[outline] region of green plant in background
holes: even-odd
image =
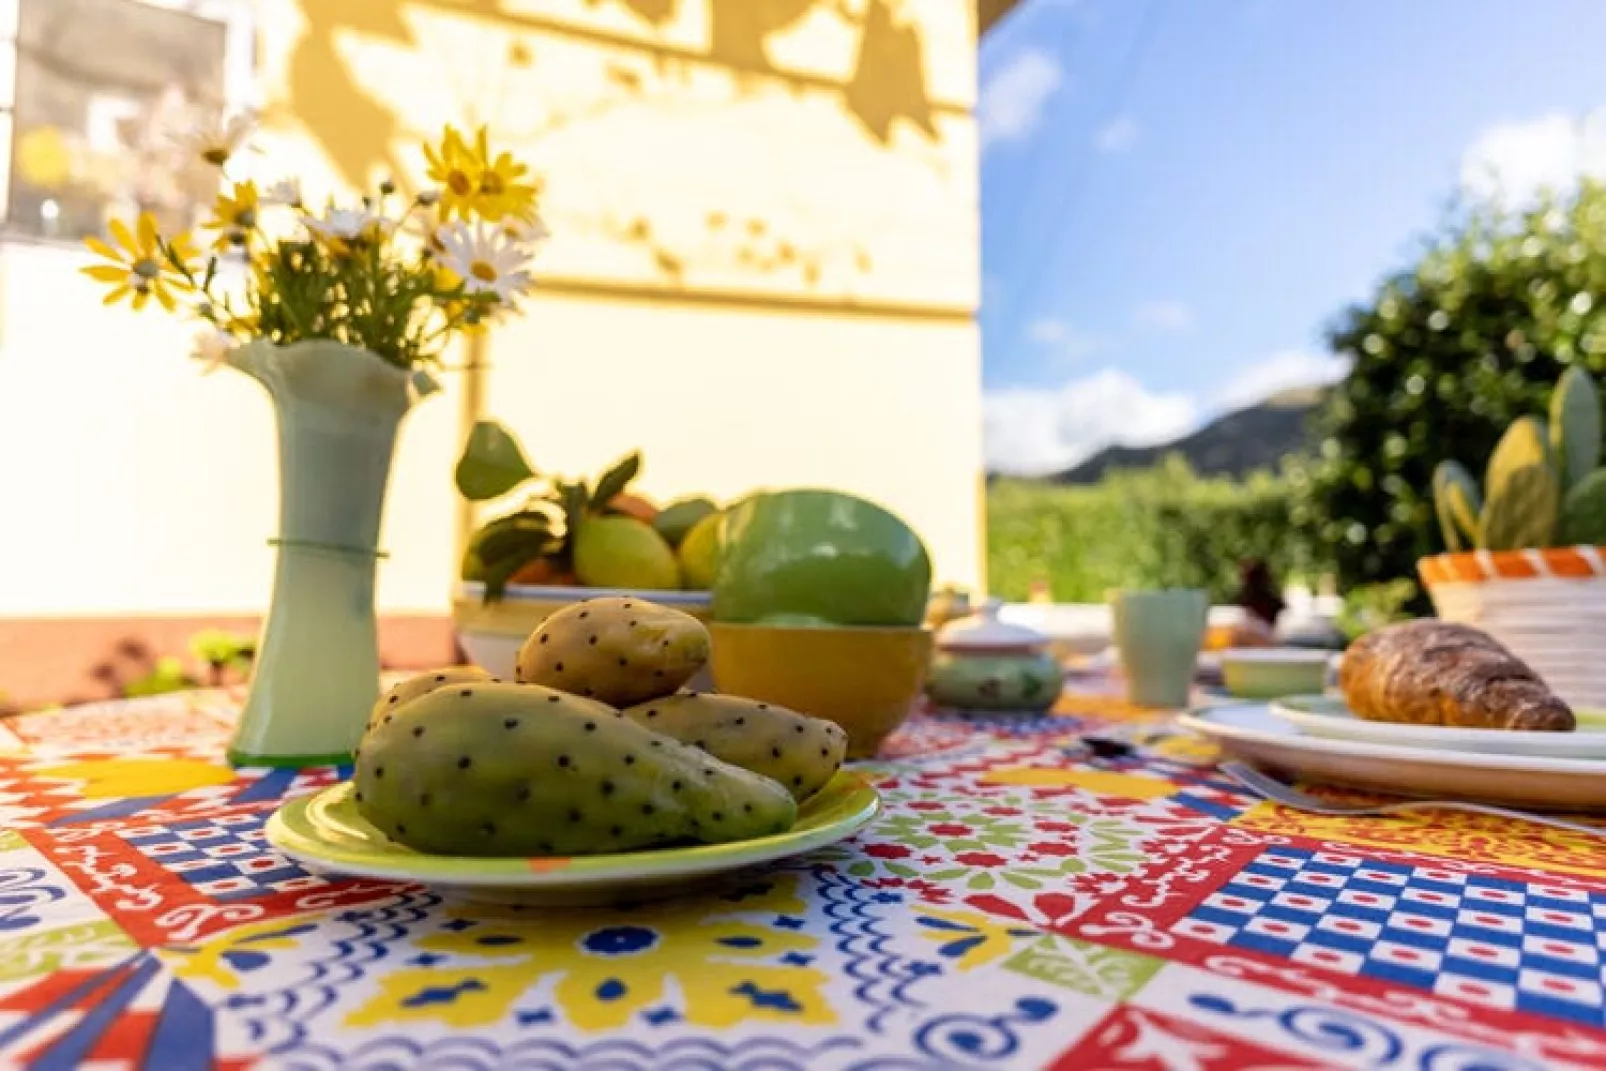
[[[1552,395],[1549,422],[1532,416],[1521,417],[1511,424],[1490,455],[1482,498],[1466,469],[1454,460],[1441,462],[1434,476],[1435,507],[1446,545],[1454,552],[1472,547],[1487,550],[1508,550],[1559,545],[1606,543],[1606,476],[1599,467],[1602,445],[1600,396],[1591,375],[1576,366],[1564,372]]]
[[[1218,600],[1228,600],[1238,591],[1238,563],[1245,558],[1264,558],[1281,581],[1316,577],[1329,568],[1321,553],[1290,520],[1292,490],[1285,479],[1261,472],[1242,481],[1197,476],[1182,456],[1172,454],[1152,469],[1117,471],[1092,486],[1059,486],[1032,481],[1000,480],[990,486],[988,500],[989,589],[1003,599],[1025,599],[1034,580],[1047,580],[1055,601],[1102,602],[1109,588],[1125,586],[1181,586],[1206,588]]]
[[[189,645],[192,656],[209,666],[210,682],[213,686],[221,686],[232,676],[243,677],[248,674],[254,660],[257,642],[254,638],[211,628],[191,637]]]
[[[1344,311],[1328,335],[1332,349],[1352,361],[1350,376],[1336,388],[1319,420],[1319,451],[1291,469],[1296,520],[1314,542],[1330,548],[1341,590],[1413,575],[1418,558],[1440,551],[1447,527],[1465,535],[1487,505],[1474,495],[1479,486],[1466,470],[1433,470],[1443,457],[1488,458],[1514,420],[1544,411],[1550,387],[1569,366],[1606,374],[1606,186],[1586,180],[1574,192],[1513,213],[1482,205],[1458,210],[1413,266],[1381,283],[1371,302]],[[1531,472],[1504,494],[1538,496],[1540,508],[1548,492]],[[1495,524],[1499,541],[1531,538],[1533,533],[1500,528]],[[1570,464],[1563,446],[1560,469]]]
[[[1409,579],[1397,579],[1392,581],[1357,587],[1346,595],[1335,623],[1347,643],[1352,642],[1360,636],[1393,623],[1411,618],[1410,606],[1420,597],[1420,591],[1416,583]]]
[[[164,656],[159,658],[145,674],[123,684],[120,690],[123,697],[128,698],[149,697],[198,687],[200,682],[186,671],[182,660],[174,656]]]

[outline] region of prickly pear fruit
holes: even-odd
[[[1447,547],[1452,552],[1462,551],[1477,539],[1478,515],[1482,507],[1480,492],[1471,474],[1457,462],[1449,460],[1440,463],[1435,470],[1433,478],[1433,494],[1435,506]]]
[[[1556,475],[1555,459],[1551,452],[1546,421],[1525,415],[1512,423],[1497,444],[1489,460],[1484,486],[1487,498],[1494,497],[1512,472],[1532,466],[1543,466]]]
[[[622,707],[673,693],[698,673],[710,655],[710,636],[701,622],[688,614],[632,597],[605,597],[572,604],[551,615],[531,635],[520,650],[515,669],[519,681],[560,689]]]
[[[1560,487],[1554,471],[1546,464],[1533,464],[1509,470],[1498,485],[1492,485],[1481,517],[1479,547],[1489,550],[1506,550],[1548,547],[1555,532],[1561,501]]]
[[[453,666],[418,675],[399,682],[382,695],[372,708],[369,719],[370,726],[380,721],[387,715],[393,714],[401,705],[443,687],[458,684],[495,681],[490,674],[477,666]]]
[[[1551,432],[1554,454],[1563,479],[1563,490],[1577,486],[1595,469],[1600,460],[1602,445],[1602,418],[1600,397],[1593,378],[1582,367],[1572,366],[1562,375],[1554,390],[1551,401]]]
[[[800,803],[816,793],[836,774],[845,756],[847,741],[845,732],[834,722],[808,717],[779,706],[723,694],[685,692],[636,705],[623,711],[624,716],[648,728],[704,750],[718,759],[771,778],[788,788]]]
[[[538,686],[482,683],[439,689],[406,704],[368,731],[360,746],[353,780],[358,813],[389,837],[416,850],[449,855],[512,856],[574,855],[633,850],[680,841],[718,843],[782,833],[796,821],[796,802],[781,785],[648,730],[603,704]]]
[[[678,547],[694,526],[704,518],[717,512],[717,505],[708,498],[699,496],[675,501],[664,508],[652,521],[653,526],[660,536],[673,547]]]
[[[1567,492],[1563,503],[1560,527],[1560,542],[1565,545],[1606,546],[1606,469],[1595,469]]]
[[[677,589],[680,585],[679,565],[672,549],[650,525],[629,515],[588,516],[579,525],[573,537],[573,564],[575,573],[584,585],[603,588],[653,590]]]

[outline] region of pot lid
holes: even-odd
[[[945,624],[937,633],[936,642],[939,649],[947,651],[1033,651],[1045,647],[1050,638],[1032,628],[1000,621],[998,615],[1002,602],[996,599],[989,599],[977,613]]]

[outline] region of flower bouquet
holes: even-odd
[[[424,151],[429,186],[405,195],[389,180],[357,201],[310,206],[295,178],[260,188],[254,179],[230,174],[247,149],[250,122],[239,119],[196,138],[190,149],[219,172],[222,188],[199,233],[163,233],[152,214],[110,224],[111,241],[88,240],[102,260],[84,272],[110,288],[105,301],[188,311],[202,327],[194,350],[208,371],[225,365],[261,382],[274,404],[278,429],[281,494],[275,586],[244,713],[230,753],[236,764],[295,766],[348,760],[377,697],[379,663],[373,594],[378,535],[397,429],[414,403],[433,392],[450,343],[518,312],[520,298],[534,285],[530,264],[546,233],[538,214],[541,186],[510,153],[493,151],[484,128],[471,138],[450,127]]]

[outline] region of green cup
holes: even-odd
[[[1110,593],[1115,640],[1125,674],[1129,701],[1138,706],[1181,709],[1188,705],[1198,657],[1207,625],[1209,602],[1207,591],[1188,589],[1136,591],[1123,590]]]
[[[803,489],[756,494],[729,510],[723,522],[724,552],[713,589],[713,619],[733,623],[802,623],[849,626],[911,626],[923,621],[930,591],[931,563],[920,537],[896,515],[863,498],[825,490]]]

